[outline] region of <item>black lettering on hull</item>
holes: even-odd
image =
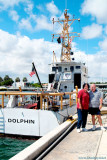
[[[35,120],[23,119],[14,119],[8,118],[8,123],[24,123],[31,124],[35,124]]]

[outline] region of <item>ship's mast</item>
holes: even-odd
[[[53,38],[52,36],[52,40],[55,38],[57,38],[58,43],[61,43],[62,42],[61,56],[60,59],[61,62],[65,61],[66,62],[71,62],[71,57],[72,53],[71,51],[72,47],[71,46],[71,42],[73,41],[74,37],[79,37],[80,35],[80,34],[76,32],[71,32],[70,34],[69,29],[71,25],[72,25],[75,20],[81,21],[79,20],[81,19],[76,19],[72,18],[74,19],[69,19],[69,15],[67,13],[67,9],[65,9],[64,16],[64,20],[59,20],[55,21],[53,17],[53,21],[52,19],[54,25],[55,22],[58,22],[62,27],[62,33],[56,34],[52,34]]]

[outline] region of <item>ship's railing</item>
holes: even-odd
[[[59,107],[62,111],[63,107],[63,101],[67,101],[68,100],[68,105],[71,106],[73,105],[75,100],[73,100],[73,95],[77,93],[75,92],[67,92],[63,93],[56,93],[42,94],[41,98],[40,96],[41,102],[41,104],[43,99],[44,104],[41,106],[45,109],[49,109],[50,105],[49,103],[51,103],[51,106],[54,107]],[[67,95],[69,95],[69,99],[68,99],[63,98]]]
[[[74,92],[69,92],[61,93],[63,92],[55,93],[47,93],[41,92],[43,93],[27,92],[11,91],[12,92],[8,91],[4,92],[0,92],[1,100],[2,103],[0,105],[3,109],[4,107],[4,102],[5,104],[4,99],[7,98],[8,98],[9,101],[10,96],[13,95],[21,97],[26,96],[35,96],[40,97],[40,109],[48,109],[50,105],[49,106],[50,101],[51,103],[52,101],[51,106],[58,107],[60,107],[61,111],[63,108],[63,100],[65,100],[67,99],[64,99],[64,96],[68,95],[69,99],[68,100],[69,100],[69,104],[67,105],[72,106],[74,104],[73,95],[77,95],[74,97],[76,97],[75,101],[77,104],[77,99],[78,89],[76,86],[76,91]],[[60,105],[57,105],[57,102],[60,102]],[[20,108],[20,105],[19,106]]]

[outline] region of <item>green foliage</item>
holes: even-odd
[[[0,86],[9,86],[10,85],[11,86],[12,85],[14,81],[13,82],[12,78],[10,78],[7,74],[4,78],[3,80],[0,76]]]
[[[107,84],[107,82],[90,82],[90,84]]]
[[[41,88],[40,84],[36,83],[32,84],[34,83],[31,83],[31,86],[36,88],[38,88],[36,87]]]
[[[12,85],[14,81],[10,78],[11,79],[6,80],[2,82],[2,85],[8,86],[9,84],[11,86]]]
[[[15,82],[20,82],[20,78],[18,77],[16,77]]]
[[[23,82],[27,82],[28,81],[26,77],[24,77],[23,80]]]
[[[6,81],[10,79],[8,75],[5,75],[4,80],[5,81]]]
[[[101,82],[96,82],[96,84],[101,84]]]
[[[0,78],[0,82],[4,81],[3,80],[1,76]]]

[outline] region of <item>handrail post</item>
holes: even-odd
[[[49,97],[47,95],[47,111],[49,106],[48,105],[49,101]]]
[[[2,108],[4,108],[4,95],[2,95]]]
[[[42,109],[42,93],[40,96],[40,109]]]
[[[20,100],[18,104],[18,106],[21,106],[22,99],[22,95],[20,95]],[[20,85],[19,87],[19,91],[22,92],[22,89]]]
[[[45,109],[45,98],[43,99],[44,103],[44,111]]]
[[[71,100],[72,106],[73,104],[73,96],[72,94]]]
[[[71,102],[71,94],[69,94],[69,101],[70,107],[72,105]]]
[[[22,92],[21,86],[19,86],[19,91]]]
[[[76,105],[78,101],[78,86],[75,86],[76,90]]]
[[[61,94],[61,101],[60,108],[62,111],[63,107],[62,103],[63,101],[63,96]]]

